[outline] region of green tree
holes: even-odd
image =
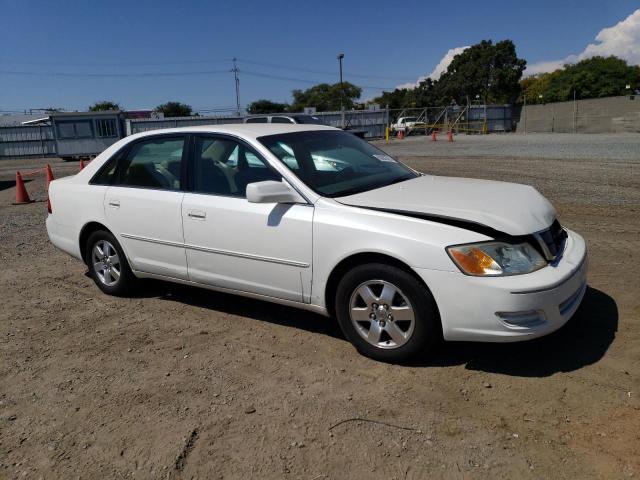
[[[448,105],[452,103],[465,104],[479,95],[482,100],[488,103],[512,103],[518,97],[521,87],[519,83],[527,61],[517,57],[514,43],[510,40],[499,41],[495,45],[489,40],[484,40],[455,56],[445,72],[436,80],[428,78],[420,82],[415,88],[397,89],[392,92],[385,92],[373,102],[388,105],[392,108],[409,108]]]
[[[454,101],[459,104],[465,104],[472,98],[479,95],[483,102],[490,104],[513,103],[518,97],[521,87],[519,82],[526,65],[526,61],[517,57],[515,47],[511,40],[498,41],[495,45],[489,40],[484,40],[479,43],[470,47],[454,57],[452,61],[435,85],[435,97],[442,104],[448,104]]]
[[[183,117],[192,115],[192,106],[183,103],[171,101],[160,105],[156,107],[155,111],[163,113],[165,117]]]
[[[332,84],[322,83],[305,90],[292,90],[293,101],[289,111],[296,112],[302,111],[306,107],[316,107],[318,111],[340,111],[341,104],[345,109],[353,109],[362,92],[361,88],[348,82]]]
[[[640,66],[629,66],[626,61],[614,56],[604,57],[596,56],[581,61],[575,64],[567,64],[563,68],[551,72],[525,78],[521,82],[522,91],[527,97],[527,103],[542,103],[572,100],[574,91],[578,99],[597,98],[628,94],[627,84],[633,90],[640,87]],[[521,96],[518,101],[524,101]]]
[[[389,106],[390,109],[408,108],[413,102],[413,93],[411,89],[404,88],[402,89],[396,89],[392,91],[383,91],[382,95],[373,99],[371,103],[377,103],[383,106]]]
[[[120,104],[110,101],[102,100],[104,101],[99,101],[95,103],[89,107],[89,111],[95,112],[96,111],[106,111],[121,110]]]
[[[281,113],[285,112],[289,109],[289,105],[286,103],[281,103],[275,102],[265,99],[260,99],[250,103],[247,107],[248,113],[253,114],[258,114]]]

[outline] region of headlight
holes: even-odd
[[[463,273],[475,276],[500,276],[524,274],[532,272],[542,268],[547,265],[546,261],[529,243],[510,244],[502,242],[488,242],[475,244],[451,246],[447,248],[447,252]]]

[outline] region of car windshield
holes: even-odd
[[[319,117],[308,115],[294,115],[296,116],[292,116],[298,124],[311,124],[324,125],[324,124]]]
[[[415,117],[408,117],[404,118],[404,120],[405,123],[410,122],[414,122],[418,119]]]
[[[307,185],[320,195],[328,197],[337,197],[359,193],[418,177],[418,174],[367,142],[349,133],[338,131],[317,130],[274,135],[257,138],[266,147]]]

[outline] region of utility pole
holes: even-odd
[[[340,53],[337,57],[339,61],[339,65],[340,87],[340,99],[341,121],[341,128],[345,129],[345,122],[344,105],[343,100],[344,100],[343,77],[343,73],[342,62],[344,57],[344,53]]]
[[[240,109],[239,88],[239,75],[238,77],[239,70],[236,64],[236,59],[234,56],[233,61],[233,69],[230,71],[235,74],[234,75],[235,82],[236,100],[236,112],[239,117],[240,115]]]
[[[573,133],[578,133],[578,126],[577,117],[576,119],[578,112],[578,105],[576,102],[576,91],[574,87],[573,92]]]
[[[526,93],[524,93],[523,96],[524,100],[524,104],[523,108],[524,112],[524,135],[528,134],[527,133],[527,125],[526,106],[527,106],[526,101]]]

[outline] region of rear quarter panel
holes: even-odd
[[[82,259],[79,241],[80,232],[85,225],[90,222],[100,222],[108,228],[104,214],[104,197],[108,186],[92,185],[78,181],[72,176],[51,182],[49,189],[49,195],[53,213],[47,218],[47,226],[50,238],[55,245],[76,258]]]

